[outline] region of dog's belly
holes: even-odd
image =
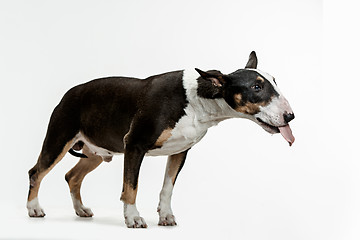
[[[171,136],[165,141],[161,147],[151,150],[146,153],[146,156],[160,156],[171,155],[179,153],[185,151],[193,146],[203,138],[207,131],[207,129],[200,124],[184,125],[181,120],[178,125],[171,131]],[[77,136],[75,141],[82,141],[88,146],[89,150],[95,154],[100,156],[104,159],[110,157],[114,155],[122,154],[124,153],[113,152],[109,150],[99,147],[89,141],[88,138],[81,133],[80,132]]]
[[[90,151],[96,155],[101,156],[104,160],[108,158],[110,158],[114,155],[119,153],[113,152],[111,151],[98,146],[97,146],[90,141],[84,134],[80,132],[80,133],[77,134],[74,140],[74,142],[81,141],[88,147]]]

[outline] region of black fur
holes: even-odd
[[[224,94],[224,90],[223,86],[224,82],[224,76],[220,71],[214,70],[212,70],[205,72],[200,71],[202,70],[196,69],[202,75],[197,79],[198,83],[198,88],[197,92],[200,97],[211,99],[220,98],[222,98]],[[217,85],[210,79],[217,79],[218,81],[221,85]]]
[[[247,69],[240,69],[230,74],[225,77],[226,81],[225,88],[225,94],[224,98],[231,107],[235,108],[236,106],[234,99],[234,94],[241,93],[242,99],[242,104],[248,103],[266,103],[270,101],[274,97],[280,95],[274,88],[270,82],[266,80],[266,78],[258,73],[258,72]],[[252,87],[255,85],[259,85],[262,89],[261,91],[255,91]],[[256,80],[258,76],[262,77],[265,81]]]
[[[198,83],[198,88],[197,92],[200,97],[211,99],[224,98],[232,108],[236,108],[236,104],[234,100],[234,95],[240,93],[242,97],[241,105],[245,105],[247,103],[267,103],[274,97],[279,95],[269,81],[263,76],[257,72],[250,69],[240,69],[228,75],[223,75],[220,71],[214,70],[204,72],[198,69],[196,69],[201,76],[197,79]],[[252,59],[253,52],[250,56],[251,63],[247,64],[255,68],[257,64],[257,60]],[[262,91],[255,91],[252,87],[258,84]],[[256,80],[260,75],[265,81]],[[219,84],[214,84],[214,79],[216,79]]]
[[[93,144],[113,152],[125,153],[126,180],[135,188],[137,184],[138,169],[145,153],[152,147],[163,130],[174,127],[177,121],[185,114],[184,110],[187,104],[185,91],[182,85],[183,70],[150,77],[144,80],[132,78],[118,77],[113,77],[98,79],[77,86],[69,90],[55,109],[51,117],[42,152],[46,164],[45,168],[50,166],[63,149],[65,143],[71,140],[78,132],[82,132]],[[70,150],[73,155],[83,156]]]

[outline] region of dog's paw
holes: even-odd
[[[41,208],[31,208],[33,209],[28,209],[28,213],[30,217],[44,217],[46,215],[43,209]]]
[[[84,207],[86,206],[80,205],[82,206],[77,206],[79,207],[75,208],[76,215],[78,215],[80,217],[92,217],[94,215],[90,208]]]
[[[124,212],[125,222],[128,228],[147,228],[147,225],[143,218],[141,217],[140,216],[135,204],[126,204],[125,202],[124,207]]]
[[[35,198],[32,200],[27,202],[28,215],[31,217],[43,217],[45,216],[45,212],[44,211],[40,206],[37,198]]]
[[[175,219],[174,215],[170,214],[169,214],[165,216],[160,216],[158,225],[161,226],[176,226],[177,224],[175,220]]]
[[[128,228],[147,228],[147,225],[143,218],[139,216],[134,216],[136,217],[127,217],[125,218],[125,222]]]
[[[73,203],[73,205],[76,215],[80,217],[92,217],[94,215],[90,208],[85,207],[80,200],[76,198],[74,194],[71,194],[72,199]]]

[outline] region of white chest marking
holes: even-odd
[[[162,147],[150,151],[145,155],[151,156],[170,155],[182,152],[190,148],[202,139],[206,133],[208,127],[198,121],[194,112],[191,106],[186,106],[185,111],[186,115],[182,117],[171,132],[171,137],[165,141]]]
[[[223,120],[234,117],[239,117],[246,118],[247,116],[234,110],[226,103],[224,99],[207,99],[199,97],[197,93],[198,85],[197,79],[200,75],[194,70],[185,70],[183,77],[183,86],[186,92],[188,104],[184,110],[185,114],[175,126],[171,133],[171,137],[165,142],[161,148],[155,149],[148,152],[147,155],[151,156],[170,155],[182,152],[193,146],[203,138],[207,131],[207,129],[217,124]]]

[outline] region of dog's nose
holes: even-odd
[[[287,113],[287,112],[283,114],[285,122],[288,123],[295,118],[295,115],[292,113]]]

